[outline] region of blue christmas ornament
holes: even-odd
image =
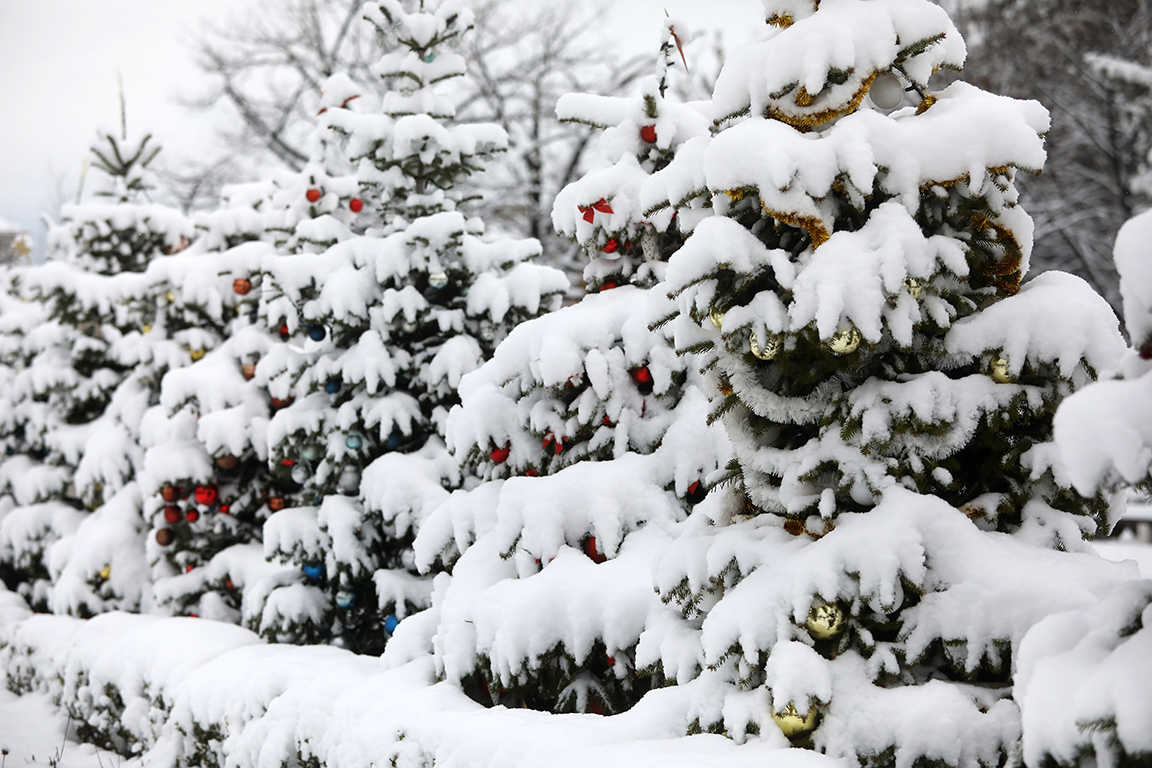
[[[432,63],[436,57],[435,53],[430,52],[425,55],[424,60],[425,63]]]
[[[353,607],[355,603],[355,596],[353,592],[342,590],[336,594],[335,600],[338,607],[343,610],[347,610]]]
[[[355,451],[360,449],[363,445],[363,438],[357,434],[349,434],[345,440],[345,444],[348,449]]]
[[[311,325],[308,330],[308,335],[311,340],[319,342],[323,340],[326,335],[326,329],[321,325]]]
[[[342,382],[338,379],[331,379],[326,383],[324,388],[326,393],[331,394],[336,394],[340,392],[342,388]]]
[[[320,446],[313,444],[308,444],[302,449],[301,456],[307,461],[316,461],[323,457],[323,452]]]
[[[388,635],[392,635],[400,622],[400,619],[394,614],[389,614],[384,620],[384,627]]]
[[[386,450],[395,450],[400,446],[403,436],[398,428],[394,428],[390,434],[384,446]]]
[[[323,564],[305,564],[303,570],[306,577],[311,580],[319,580],[323,578],[325,571]]]

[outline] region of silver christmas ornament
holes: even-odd
[[[890,72],[883,72],[876,77],[869,91],[869,95],[874,105],[882,110],[890,110],[896,108],[903,102],[905,93],[903,84],[899,78]]]

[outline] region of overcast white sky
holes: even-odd
[[[186,40],[203,19],[242,18],[246,9],[260,6],[260,0],[0,0],[0,218],[21,224],[42,240],[41,213],[55,214],[63,193],[73,194],[82,160],[97,127],[118,124],[117,71],[122,73],[128,104],[129,125],[150,130],[162,141],[167,157],[193,156],[204,151],[212,134],[211,117],[186,111],[177,104],[178,96],[195,90],[198,79]],[[723,28],[728,49],[745,40],[762,24],[762,8],[759,0],[615,0],[603,22],[606,45],[619,45],[637,51],[655,48],[664,9],[696,29]],[[534,2],[558,2],[567,0],[530,0]]]

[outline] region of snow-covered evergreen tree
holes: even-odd
[[[595,291],[576,304],[518,326],[500,346],[492,360],[461,382],[462,405],[449,418],[449,445],[460,461],[489,482],[447,499],[423,525],[415,544],[420,567],[452,566],[452,580],[441,583],[432,612],[417,625],[432,633],[439,671],[486,705],[499,702],[549,711],[621,712],[662,679],[659,670],[638,670],[635,657],[638,639],[650,614],[661,607],[651,588],[650,566],[676,526],[707,493],[707,476],[724,463],[728,452],[722,430],[706,425],[707,399],[689,362],[677,356],[669,338],[649,330],[652,285],[663,277],[666,257],[683,243],[669,212],[650,221],[639,204],[640,189],[652,172],[666,165],[686,139],[708,134],[708,121],[698,109],[663,99],[669,61],[663,59],[659,79],[648,79],[634,98],[568,95],[558,105],[562,117],[606,127],[600,143],[601,166],[567,187],[556,200],[553,217],[559,231],[577,240],[589,258],[585,280]],[[672,21],[664,27],[665,54],[674,50]]]
[[[159,319],[171,294],[150,267],[158,260],[185,248],[192,233],[190,222],[178,211],[151,201],[148,193],[154,186],[148,167],[160,150],[150,135],[132,138],[102,131],[94,145],[90,192],[82,202],[62,207],[63,222],[50,231],[51,254],[47,264],[14,270],[11,279],[21,298],[31,303],[5,318],[9,370],[16,369],[4,394],[6,448],[10,451],[0,468],[3,490],[16,506],[0,524],[0,557],[10,564],[23,594],[39,607],[84,615],[112,608],[137,608],[146,595],[139,493],[134,482],[144,465],[138,439],[142,415],[155,398],[162,373],[187,361],[181,329]]]
[[[296,565],[298,580],[251,599],[262,604],[260,625],[284,635],[328,639],[364,653],[379,653],[396,621],[426,605],[430,584],[416,577],[411,554],[411,499],[378,486],[427,483],[435,495],[462,482],[439,436],[462,376],[488,358],[513,325],[556,306],[568,283],[559,271],[527,263],[540,253],[538,242],[484,238],[484,222],[465,216],[466,199],[456,186],[507,145],[502,129],[488,124],[448,125],[454,111],[451,81],[467,73],[464,58],[455,51],[458,37],[471,27],[471,13],[458,2],[425,3],[411,13],[395,0],[367,4],[364,15],[391,42],[376,71],[393,85],[378,108],[359,95],[348,78],[330,79],[323,114],[325,142],[342,145],[356,168],[353,176],[315,180],[298,194],[323,207],[328,200],[355,216],[360,235],[330,214],[296,225],[293,252],[264,259],[261,314],[292,339],[258,366],[271,394],[285,404],[268,423],[269,462],[288,466],[303,490],[302,502],[273,515],[265,526],[265,549],[272,560]],[[361,502],[361,477],[372,464],[377,483]],[[381,503],[392,511],[382,519]]]
[[[711,207],[715,215],[700,220],[669,263],[664,289],[677,300],[673,327],[678,349],[696,355],[710,380],[713,418],[723,421],[735,451],[716,504],[697,510],[692,527],[669,550],[657,571],[657,588],[682,617],[650,629],[640,646],[690,685],[689,730],[723,732],[740,741],[755,733],[870,765],[984,765],[1003,762],[1017,747],[1021,714],[1011,698],[1011,656],[1042,606],[1084,599],[1085,587],[1070,576],[1077,555],[1056,555],[1055,550],[1085,550],[1084,537],[1107,523],[1110,494],[1073,492],[1052,442],[1052,415],[1061,399],[1113,363],[1122,345],[1107,305],[1078,278],[1051,272],[1022,285],[1030,257],[1032,221],[1017,205],[1014,174],[1042,168],[1048,117],[1041,105],[996,96],[959,82],[936,92],[928,82],[935,71],[963,65],[964,45],[943,9],[921,0],[763,0],[772,34],[735,52],[722,69],[713,97],[714,136],[690,141],[642,190],[644,209]]]

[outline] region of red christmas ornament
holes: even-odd
[[[510,449],[507,444],[505,447],[493,449],[490,453],[490,460],[497,464],[502,464],[510,457]]]
[[[173,531],[168,528],[158,529],[155,535],[156,542],[161,546],[168,546],[172,544],[175,538]]]
[[[609,239],[602,248],[603,252],[611,254],[619,250],[619,244],[617,240],[613,239]]]
[[[185,566],[185,573],[190,572],[194,569],[194,565],[190,563]]]
[[[178,523],[182,518],[182,512],[177,506],[167,506],[164,510],[164,517],[167,523],[172,524]]]
[[[194,496],[196,503],[204,505],[211,505],[215,503],[218,497],[218,490],[213,486],[197,486],[194,492]]]
[[[695,481],[688,487],[687,491],[686,500],[693,506],[703,501],[709,490],[699,481]]]
[[[230,577],[226,577],[224,584],[225,589],[230,591],[235,589],[235,586],[233,582]]]
[[[230,514],[230,505],[226,504],[222,504],[219,508],[219,512],[223,514]]]
[[[606,562],[607,558],[604,554],[600,552],[597,543],[596,537],[590,536],[585,540],[583,549],[585,553],[593,562],[598,564]]]
[[[288,325],[285,323],[280,326],[279,330],[279,334],[282,340],[286,340],[290,337],[291,333]]]
[[[656,143],[657,139],[656,129],[654,125],[646,125],[641,127],[640,132],[640,136],[643,141],[650,144]]]
[[[246,278],[236,278],[233,283],[233,289],[236,294],[241,295],[246,295],[251,291],[252,285],[250,280]]]
[[[615,212],[607,202],[605,198],[601,199],[589,206],[578,206],[578,209],[582,212],[584,220],[589,223],[593,223],[595,212],[599,212],[611,214]]]
[[[306,191],[306,199],[311,203],[315,203],[320,200],[321,196],[321,190],[313,188]]]
[[[539,472],[535,467],[531,467],[525,471],[525,476],[530,477],[535,477],[539,476]]]
[[[163,500],[170,503],[174,501],[178,498],[178,490],[173,486],[169,484],[165,484],[161,489],[160,494]]]
[[[352,212],[357,213],[361,212],[364,206],[364,204],[362,200],[358,198],[352,198],[349,203],[349,207]]]
[[[269,509],[275,512],[283,510],[286,506],[286,500],[281,496],[273,496],[268,499]]]
[[[199,519],[200,515],[199,511],[195,509],[190,509],[186,514],[186,520],[190,523],[195,523]]]
[[[603,425],[609,427],[613,426],[612,422],[609,416],[605,415],[603,418]]]
[[[241,366],[241,371],[242,377],[246,380],[251,380],[255,374],[256,365],[253,363],[243,363]]]
[[[272,408],[277,410],[286,407],[291,404],[292,400],[291,398],[281,399],[273,397],[270,401]]]
[[[647,366],[642,366],[632,371],[631,375],[639,390],[642,395],[646,395],[651,393],[653,389],[653,381],[651,373]]]
[[[281,460],[281,465],[289,467],[294,466],[296,462],[294,459],[287,458]]]

